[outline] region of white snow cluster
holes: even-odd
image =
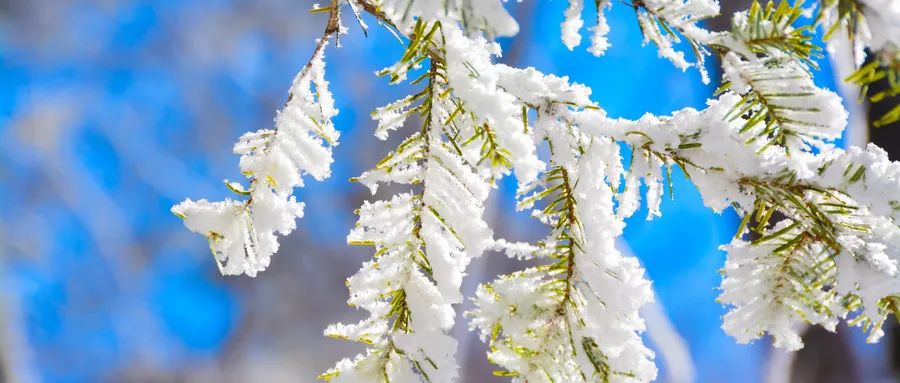
[[[308,66],[303,69],[294,80],[288,101],[275,120],[276,130],[262,130],[244,134],[234,146],[234,153],[241,155],[240,171],[251,180],[249,190],[238,183],[226,181],[226,185],[235,192],[248,198],[243,201],[227,200],[219,202],[185,200],[172,208],[173,213],[183,218],[185,226],[193,232],[206,236],[221,273],[225,275],[245,274],[252,277],[267,268],[273,255],[279,248],[276,234],[287,235],[296,228],[295,220],[303,216],[303,203],[297,201],[292,194],[295,187],[303,186],[302,175],[308,174],[319,180],[329,177],[332,160],[331,146],[336,144],[339,135],[330,121],[338,113],[324,77],[324,61],[320,49]]]
[[[584,0],[569,0],[569,5],[564,14],[564,20],[561,24],[561,37],[563,42],[569,50],[573,50],[577,46],[581,44],[582,37],[580,31],[585,23],[582,16],[584,5]]]
[[[378,7],[401,32],[408,32],[414,25],[417,20],[436,21],[446,21],[453,24],[460,23],[469,31],[482,31],[494,36],[514,36],[520,28],[515,20],[506,10],[503,4],[507,0],[376,0],[371,2]]]
[[[568,49],[572,50],[580,44],[582,39],[581,30],[584,25],[584,21],[582,15],[584,4],[583,0],[570,0],[569,5],[564,14],[564,20],[561,24],[561,39]],[[589,28],[591,35],[591,43],[587,50],[597,57],[602,56],[611,45],[606,37],[610,30],[605,14],[606,10],[612,6],[611,0],[599,0],[594,2],[596,6],[596,13],[595,24]]]

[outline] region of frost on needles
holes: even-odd
[[[240,170],[249,180],[249,186],[226,180],[225,186],[243,199],[211,202],[204,199],[193,201],[189,199],[173,207],[172,212],[183,219],[187,228],[208,238],[210,249],[222,274],[254,276],[268,267],[279,245],[276,234],[287,235],[296,228],[295,220],[303,216],[303,203],[297,201],[292,194],[295,187],[303,186],[302,175],[308,174],[319,180],[329,177],[332,160],[331,146],[336,145],[339,134],[330,121],[337,113],[324,76],[323,48],[327,41],[323,39],[310,62],[295,78],[286,104],[275,120],[276,130],[266,129],[244,134],[234,146],[234,153],[240,155]]]
[[[820,49],[810,41],[813,27],[827,31],[831,48],[843,42],[872,57],[848,80],[863,86],[883,77],[898,81],[899,10],[876,0],[823,0],[817,3],[754,3],[748,10],[734,14],[728,31],[707,31],[700,22],[720,13],[715,0],[594,1],[589,51],[598,56],[610,48],[605,13],[610,7],[631,6],[647,43],[678,68],[699,70],[706,83],[708,57],[718,58],[723,75],[717,94],[704,110],[684,109],[667,116],[646,115],[638,120],[612,118],[590,99],[591,89],[557,76],[495,63],[501,52],[493,37],[514,35],[519,28],[500,0],[336,0],[312,10],[329,16],[311,60],[296,77],[284,110],[276,117],[276,129],[245,134],[235,146],[247,184],[225,182],[242,199],[217,202],[188,200],[172,208],[189,229],[206,236],[222,274],[254,274],[266,268],[278,246],[277,236],[292,232],[304,206],[291,195],[307,173],[317,179],[327,178],[338,134],[330,122],[336,112],[324,78],[323,52],[329,40],[348,30],[340,18],[347,7],[363,30],[369,17],[401,38],[407,47],[394,64],[378,73],[391,83],[410,82],[415,92],[373,111],[375,138],[403,135],[400,144],[354,180],[376,194],[381,184],[399,184],[401,192],[362,203],[348,244],[373,248],[373,256],[347,282],[350,307],[365,309],[369,316],[358,323],[329,325],[325,333],[331,337],[359,342],[366,350],[340,361],[318,378],[344,382],[452,382],[458,378],[457,340],[449,335],[458,315],[454,306],[464,301],[460,288],[469,261],[492,249],[532,265],[479,286],[465,319],[488,345],[487,358],[499,368],[493,373],[516,382],[645,382],[657,377],[653,353],[643,342],[644,323],[638,310],[654,298],[639,260],[619,252],[614,245],[628,219],[645,200],[649,219],[661,215],[660,202],[668,190],[672,196],[671,173],[680,170],[697,186],[707,207],[718,212],[732,207],[743,219],[733,240],[721,247],[726,253],[720,302],[730,308],[722,328],[742,343],[770,334],[777,346],[794,350],[803,346],[794,323],[807,322],[833,330],[840,320],[864,328],[872,342],[882,336],[881,324],[900,309],[900,166],[877,147],[838,149],[833,142],[845,129],[847,114],[838,95],[816,86],[813,77]],[[513,173],[518,183],[518,206],[548,227],[545,238],[533,244],[495,238],[483,217],[485,201],[498,180]],[[571,50],[580,44],[586,3],[570,0],[561,27],[562,42]],[[900,111],[880,117],[881,122],[900,118]],[[630,148],[630,159],[624,159],[622,146]],[[886,95],[868,95],[877,102]]]

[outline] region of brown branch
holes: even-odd
[[[388,19],[387,15],[376,6],[369,1],[365,0],[355,0],[357,4],[361,6],[364,11],[369,14],[376,18],[379,22],[383,23],[399,31],[394,23]]]
[[[310,58],[306,65],[301,69],[298,75],[299,79],[305,77],[310,69],[313,61],[316,57],[320,55],[330,38],[339,32],[340,19],[339,18],[340,6],[339,4],[340,0],[332,0],[330,5],[329,18],[322,36],[318,41]],[[288,100],[289,102],[294,94],[290,94]]]

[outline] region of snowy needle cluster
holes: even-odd
[[[338,135],[330,120],[336,113],[324,74],[323,51],[328,42],[348,30],[341,22],[342,12],[353,15],[363,30],[369,17],[401,38],[407,47],[396,63],[378,73],[391,83],[410,82],[416,92],[373,111],[375,138],[404,134],[400,144],[366,172],[353,179],[375,193],[381,184],[399,184],[404,192],[362,205],[348,244],[373,248],[373,256],[348,282],[350,306],[368,311],[368,318],[354,324],[333,324],[326,329],[327,336],[361,342],[367,349],[324,372],[319,379],[338,382],[452,382],[458,377],[457,342],[450,334],[463,298],[459,289],[469,261],[491,249],[533,265],[480,286],[465,318],[489,346],[488,359],[514,382],[645,382],[657,377],[653,353],[643,344],[640,308],[652,300],[650,285],[638,260],[615,249],[626,221],[645,200],[651,218],[661,215],[659,206],[675,170],[683,172],[698,187],[706,206],[718,212],[732,207],[744,218],[732,242],[721,247],[727,252],[720,301],[730,309],[722,328],[742,343],[770,334],[777,345],[793,350],[803,347],[794,325],[803,321],[833,330],[840,319],[863,328],[873,342],[882,335],[881,324],[900,309],[900,166],[877,147],[838,149],[832,143],[845,129],[847,114],[838,95],[816,86],[811,76],[821,50],[810,41],[815,27],[857,49],[859,70],[849,80],[864,85],[888,76],[897,91],[900,44],[900,7],[890,0],[823,0],[818,4],[757,3],[733,16],[729,31],[709,31],[699,23],[720,13],[716,0],[634,0],[629,3],[595,0],[589,51],[598,56],[610,48],[605,12],[611,7],[631,6],[647,43],[680,69],[697,68],[709,82],[705,66],[711,56],[721,63],[722,85],[705,110],[684,109],[669,116],[646,115],[636,121],[612,118],[590,99],[591,90],[562,77],[495,63],[501,52],[493,37],[514,35],[519,28],[500,0],[337,0],[312,10],[329,16],[310,63],[298,73],[274,129],[248,133],[234,147],[247,183],[225,182],[242,199],[217,202],[188,200],[172,208],[189,229],[205,236],[223,274],[255,274],[266,268],[278,247],[277,236],[292,232],[304,206],[291,194],[307,174],[317,179],[327,177]],[[519,184],[518,206],[547,226],[546,238],[536,243],[513,243],[495,237],[483,218],[485,201],[499,178],[514,174]],[[571,49],[580,44],[585,8],[582,0],[570,0],[561,28],[563,43]],[[900,117],[897,109],[883,121]]]

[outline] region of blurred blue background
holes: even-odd
[[[244,132],[270,127],[294,74],[306,62],[326,16],[308,14],[308,2],[285,0],[28,1],[0,0],[0,274],[0,344],[4,381],[87,382],[195,382],[308,382],[338,359],[361,350],[356,345],[326,339],[320,334],[327,323],[362,317],[344,304],[347,294],[343,281],[371,254],[344,246],[344,237],[354,223],[353,209],[369,196],[363,187],[347,182],[388,150],[391,144],[373,139],[369,110],[407,94],[406,86],[390,86],[372,73],[392,63],[403,47],[388,33],[374,26],[366,39],[350,16],[346,18],[351,33],[341,38],[341,48],[329,47],[327,75],[341,111],[335,123],[343,134],[332,178],[297,191],[308,207],[297,232],[284,239],[270,269],[256,278],[219,276],[204,239],[185,230],[168,208],[185,197],[218,199],[228,195],[220,180],[241,178],[230,146]],[[718,216],[704,208],[695,189],[676,171],[674,200],[664,199],[662,218],[646,222],[641,211],[629,222],[624,239],[646,266],[664,312],[687,346],[699,382],[754,382],[766,380],[773,355],[766,340],[739,346],[719,329],[724,308],[715,302],[724,256],[716,247],[730,240],[737,222],[732,211]],[[632,10],[617,3],[610,15],[612,48],[599,60],[580,49],[570,52],[560,43],[559,28],[565,1],[532,1],[508,4],[523,28],[517,39],[502,39],[505,63],[563,75],[594,88],[593,98],[613,116],[636,118],[645,113],[665,114],[684,107],[702,108],[716,85],[703,86],[696,71],[683,72],[657,57],[655,47],[643,47]],[[502,183],[488,218],[499,236],[532,240],[544,232],[524,214],[512,214],[514,179]],[[864,346],[854,330],[845,339],[865,378],[884,375],[884,346]],[[482,343],[471,336],[462,341],[463,382],[488,382],[492,368],[484,361]],[[470,294],[478,283],[519,266],[497,254],[488,254],[474,263],[464,289]],[[816,77],[822,86],[835,86],[827,59]],[[666,381],[669,368],[660,357],[660,381]]]

